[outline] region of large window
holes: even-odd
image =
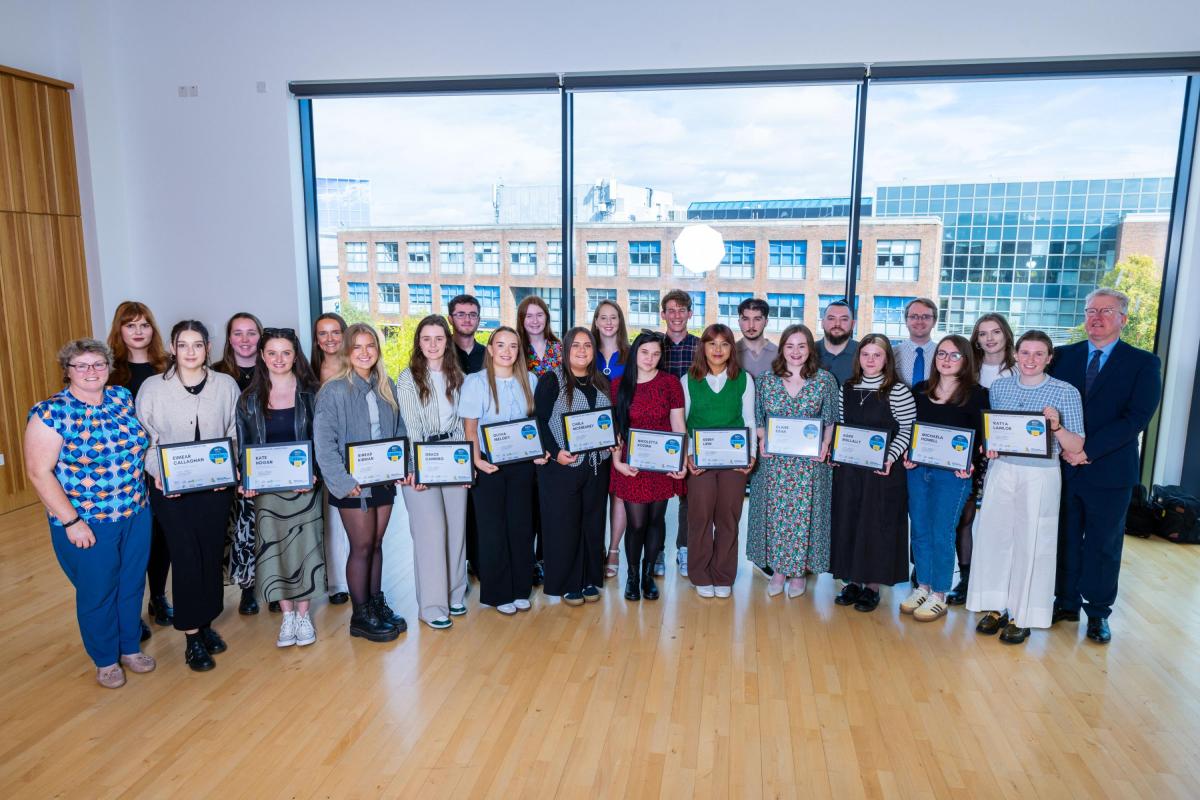
[[[847,248],[845,239],[839,240],[822,240],[821,245],[820,279],[824,281],[832,281],[845,282],[846,278]],[[855,277],[861,278],[861,262]],[[860,239],[858,243],[859,256],[861,256],[862,243]]]
[[[400,283],[378,283],[378,300],[377,311],[382,314],[399,314],[401,310]]]
[[[441,274],[461,274],[465,273],[464,250],[463,241],[447,241],[439,243],[439,267]]]
[[[347,298],[349,303],[358,310],[366,312],[370,310],[370,284],[366,282],[352,281],[347,283],[348,294]]]
[[[629,246],[629,277],[655,278],[659,276],[661,261],[661,241],[630,241]]]
[[[474,270],[477,275],[499,275],[500,254],[499,242],[474,242]]]
[[[533,241],[515,241],[509,243],[510,261],[510,275],[535,275],[537,271],[537,243]]]
[[[718,322],[727,325],[736,332],[739,330],[738,319],[738,306],[745,300],[750,299],[753,295],[749,292],[718,292]]]
[[[586,245],[587,261],[587,276],[592,277],[611,277],[616,275],[617,253],[617,241],[587,241]]]
[[[397,272],[399,269],[399,246],[398,242],[377,242],[375,246],[376,248],[376,268],[377,272]]]
[[[345,246],[346,256],[346,270],[350,272],[368,272],[368,257],[367,242],[346,242]]]
[[[689,325],[689,329],[698,330],[702,330],[706,325],[706,293],[703,289],[690,291],[689,294],[692,300],[692,316]],[[660,308],[660,320],[657,324],[661,325],[661,305]]]
[[[563,334],[561,312],[562,288],[534,287],[513,287],[511,290],[514,306],[518,306],[526,298],[530,296],[537,296],[543,298],[550,310],[550,318],[551,328],[559,335]]]
[[[484,329],[492,329],[500,325],[500,286],[475,285],[474,295],[480,304],[480,327]]]
[[[904,308],[914,297],[880,296],[874,296],[873,320],[870,328],[871,332],[882,333],[896,341],[908,337]]]
[[[430,270],[430,243],[426,241],[410,241],[406,244],[408,256],[408,271],[411,273],[428,273]]]
[[[804,280],[806,276],[807,252],[807,240],[770,240],[769,249],[768,278],[775,280]]]
[[[583,322],[590,321],[590,317],[600,303],[606,300],[616,303],[617,299],[617,293],[615,289],[587,288],[587,296],[586,306],[588,314],[588,319]]]
[[[768,331],[781,332],[790,325],[803,323],[804,319],[805,298],[803,294],[781,293],[767,293],[767,301],[770,307],[770,315],[768,321]]]
[[[424,316],[432,313],[432,286],[429,284],[409,284],[409,303],[408,314],[414,316]]]
[[[461,284],[440,284],[441,309],[441,313],[449,315],[450,311],[450,301],[454,298],[465,293],[465,285]]]
[[[881,281],[917,281],[919,276],[921,245],[920,240],[877,240],[876,245],[876,280]]]
[[[656,327],[659,320],[659,292],[655,290],[630,290],[627,323],[631,326]]]
[[[722,278],[737,279],[753,279],[754,275],[755,247],[755,240],[736,240],[724,242],[725,253],[718,269],[718,276]]]
[[[563,259],[562,250],[562,241],[547,241],[547,271],[550,276],[561,276]]]

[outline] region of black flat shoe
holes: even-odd
[[[350,599],[349,594],[345,592],[337,592],[329,595],[329,602],[334,605],[341,605],[347,603]]]
[[[227,645],[220,635],[211,627],[200,628],[199,635],[201,640],[207,651],[211,654],[218,654],[227,651]]]
[[[629,601],[639,601],[641,597],[638,577],[634,574],[630,573],[627,578],[624,593],[624,598]]]
[[[238,608],[239,615],[255,615],[259,613],[260,609],[255,596],[255,592],[253,588],[243,588],[241,591],[241,597]]]
[[[653,576],[653,563],[651,562],[648,569],[643,570],[641,581],[641,592],[645,600],[656,600],[660,598],[660,593]]]
[[[841,592],[834,600],[835,604],[843,606],[851,606],[858,602],[864,588],[855,583],[848,583],[843,588]]]
[[[140,641],[144,642],[151,638],[152,632],[150,628],[144,620],[140,620],[141,631],[140,632]]]
[[[1019,627],[1010,622],[1001,633],[999,637],[1000,641],[1007,644],[1022,644],[1027,640],[1030,634],[1030,629]]]
[[[875,610],[880,601],[880,592],[864,587],[861,591],[858,599],[854,606],[855,610],[866,613]]]
[[[1086,634],[1087,638],[1100,644],[1108,644],[1111,640],[1111,631],[1106,619],[1102,618],[1088,618],[1087,629]]]
[[[585,602],[596,602],[600,600],[600,593],[598,587],[592,585],[588,585],[583,589],[582,594]]]
[[[1008,624],[1009,620],[1007,612],[1002,613],[996,612],[988,612],[979,622],[976,627],[976,632],[985,635],[994,635]]]
[[[148,612],[153,621],[160,626],[167,626],[171,624],[173,620],[173,608],[167,601],[166,595],[152,596],[148,603]]]
[[[946,596],[947,605],[961,605],[965,604],[969,586],[969,573],[970,567],[969,565],[960,567],[960,579],[956,586]]]
[[[1061,621],[1072,622],[1076,623],[1080,621],[1080,615],[1078,610],[1071,610],[1057,607],[1053,609],[1052,618],[1052,625]],[[1089,627],[1090,629],[1090,620]]]
[[[270,613],[281,613],[281,607],[279,601],[270,601],[268,605],[268,609]]]
[[[369,604],[371,609],[379,619],[394,626],[400,634],[407,631],[407,626],[406,621],[392,610],[388,604],[384,593],[380,592],[370,599]]]
[[[211,655],[199,638],[189,641],[185,649],[185,662],[188,667],[194,671],[201,672],[210,670],[215,667],[215,662]]]
[[[544,570],[542,562],[535,562],[532,575],[532,586],[542,586],[544,579]]]

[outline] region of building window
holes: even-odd
[[[499,275],[500,251],[498,242],[475,242],[474,247],[475,264],[474,268],[475,274],[486,275]]]
[[[672,276],[676,278],[694,280],[703,278],[704,274],[688,270],[678,259],[678,254],[675,248],[672,247],[673,256],[672,263]]]
[[[804,294],[786,293],[767,293],[767,301],[770,307],[770,315],[768,321],[768,330],[777,332],[781,332],[790,325],[803,324],[805,299]]]
[[[846,240],[822,240],[822,247],[820,271],[820,279],[844,281],[846,277]],[[856,278],[861,278],[861,250],[862,244],[860,239],[858,243],[859,268],[856,272]]]
[[[346,242],[345,246],[346,256],[346,267],[348,272],[366,272],[368,269],[368,251],[366,242]]]
[[[588,288],[587,291],[587,309],[589,314],[594,313],[596,308],[599,303],[606,300],[615,303],[617,299],[617,294],[616,289]]]
[[[630,241],[629,246],[629,259],[630,263],[629,272],[630,277],[656,278],[660,275],[661,253],[661,243],[657,241]]]
[[[399,272],[399,255],[398,242],[377,242],[375,246],[376,248],[376,270],[379,272]]]
[[[722,278],[739,279],[750,279],[754,278],[755,240],[734,240],[724,242],[725,254],[718,268],[718,276]]]
[[[704,329],[706,320],[706,292],[702,290],[688,292],[693,301],[692,312],[692,316],[689,322],[689,328],[696,329]]]
[[[431,252],[429,242],[410,242],[407,243],[408,259],[408,271],[411,273],[428,273],[430,270]]]
[[[451,242],[440,242],[439,247],[439,263],[441,274],[464,274],[464,247],[462,241],[453,241]]]
[[[369,283],[352,281],[347,283],[349,304],[362,311],[370,311],[370,305]]]
[[[400,314],[400,283],[381,283],[377,284],[378,300],[377,312],[381,314]]]
[[[659,320],[659,290],[631,290],[629,291],[628,320],[629,325],[656,326]]]
[[[510,252],[510,273],[514,275],[536,275],[537,257],[536,242],[530,241],[520,241],[518,242],[510,242],[509,246]]]
[[[718,322],[726,325],[733,329],[738,331],[738,307],[741,302],[752,297],[752,292],[718,292]]]
[[[804,280],[806,276],[807,246],[807,240],[770,240],[769,245],[769,255],[768,278],[779,280]]]
[[[525,299],[530,296],[537,296],[545,301],[550,310],[550,327],[559,334],[563,333],[561,326],[561,304],[562,292],[561,288],[543,287],[512,287],[511,292],[513,297],[514,305],[518,306]]]
[[[877,257],[876,270],[876,279],[882,281],[918,281],[921,240],[879,240],[876,244]]]
[[[484,329],[494,329],[500,325],[500,287],[475,285],[474,295],[480,304],[480,327]]]
[[[548,273],[553,276],[561,276],[562,272],[562,262],[563,258],[561,241],[549,241],[547,244],[547,261]]]
[[[408,314],[411,316],[432,314],[432,286],[429,284],[409,284],[409,299]]]
[[[617,247],[616,241],[587,241],[586,245],[587,263],[587,275],[603,277],[616,275]]]
[[[882,333],[893,338],[904,338],[908,336],[904,316],[905,306],[914,299],[913,297],[875,296],[872,321],[872,332]]]
[[[465,293],[465,286],[460,284],[440,284],[440,292],[442,308],[443,313],[450,314],[450,301],[454,298]]]

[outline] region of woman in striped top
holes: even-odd
[[[883,470],[841,464],[834,474],[831,547],[831,571],[835,577],[849,582],[835,601],[838,605],[851,605],[863,612],[873,611],[880,601],[879,586],[893,585],[908,579],[908,514],[905,470],[896,466],[908,449],[916,408],[912,392],[898,378],[895,359],[889,339],[881,334],[869,334],[860,341],[852,378],[842,386],[839,396],[839,421],[849,425],[889,430],[889,442]]]
[[[416,484],[403,487],[414,551],[414,576],[421,620],[434,629],[451,628],[451,617],[468,613],[464,600],[467,587],[465,537],[467,486],[427,486]],[[401,417],[413,443],[464,439],[464,429],[457,410],[460,390],[464,379],[457,357],[450,348],[452,333],[446,320],[440,315],[430,315],[421,320],[417,326],[409,368],[399,374],[396,384]]]

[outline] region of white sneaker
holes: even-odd
[[[513,615],[517,613],[517,606],[513,603],[507,603],[496,606],[497,611],[505,615]]]
[[[315,642],[317,638],[315,628],[308,613],[301,616],[297,616],[295,628],[295,643],[300,646],[304,646],[309,645]]]
[[[930,595],[930,590],[918,587],[913,590],[906,600],[901,603],[899,609],[901,613],[908,614],[914,613],[916,609],[920,607]]]
[[[527,599],[517,599],[513,601],[513,604],[518,611],[529,611],[531,607],[531,602]]]
[[[287,647],[297,644],[297,624],[295,612],[285,612],[277,639],[277,647]]]
[[[707,598],[713,598],[715,593],[713,585],[704,585],[700,586],[696,586],[696,590],[700,597]]]
[[[721,586],[719,585],[714,587],[715,597],[723,599],[731,597],[731,586]]]
[[[688,548],[685,546],[677,548],[677,563],[679,574],[683,577],[688,577]]]

